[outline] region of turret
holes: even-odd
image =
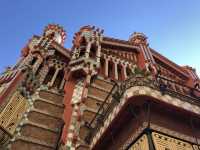
[[[145,44],[143,45],[148,45],[147,40],[147,38],[145,34],[139,32],[135,32],[132,34],[131,35],[129,38],[129,42],[134,45]]]
[[[90,72],[91,74],[95,74],[100,65],[100,59],[101,47],[102,35],[103,31],[98,28],[95,29],[95,27],[87,26],[82,26],[84,27],[80,28],[79,32],[76,33],[74,37],[73,44],[74,44],[72,49],[73,53],[72,55],[72,59],[70,63],[70,71],[73,73],[78,71],[79,72],[84,74],[88,74]],[[76,73],[77,76],[77,74],[81,75],[78,73]]]
[[[152,72],[155,76],[157,73],[157,67],[151,51],[147,40],[148,39],[146,35],[142,33],[138,32],[134,32],[133,35],[132,33],[129,39],[129,42],[133,45],[138,46],[140,50],[140,52],[139,57],[138,55],[140,61],[137,63],[139,63],[138,66],[142,69],[147,69],[145,70]]]
[[[49,24],[49,25],[45,27],[44,34],[44,36],[46,36],[50,37],[59,44],[64,45],[64,44],[66,37],[66,33],[62,27],[58,25],[53,24]]]

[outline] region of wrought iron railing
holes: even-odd
[[[200,99],[199,94],[200,96],[200,90],[196,89],[197,88],[192,88],[184,84],[180,83],[179,83],[175,81],[170,80],[164,77],[158,76],[156,79],[156,86],[159,87],[160,90],[164,92],[163,94],[166,93],[170,95],[178,98],[182,100],[187,101],[191,103],[193,103],[200,106]]]
[[[112,106],[112,109],[115,103],[112,101],[113,99],[112,97],[115,92],[118,91],[118,87],[119,87],[117,83],[115,83],[103,102],[100,106],[96,114],[92,120],[87,124],[86,125],[90,130],[88,135],[86,136],[85,141],[89,144],[91,139],[95,134],[98,130],[101,125],[103,125],[103,122],[106,117],[104,117],[108,115],[110,111],[108,110],[112,110],[111,107]],[[111,103],[112,105],[110,105]]]
[[[133,74],[130,78],[118,84],[116,82],[115,84],[108,95],[105,100],[100,106],[97,113],[96,114],[92,120],[86,125],[89,129],[89,133],[85,139],[85,141],[89,144],[91,140],[95,135],[99,129],[103,126],[105,120],[108,116],[110,112],[112,112],[113,108],[117,105],[125,91],[130,88],[134,86],[147,86],[154,89],[158,90],[162,92],[162,94],[168,94],[174,97],[176,97],[182,100],[187,101],[191,103],[195,103],[195,104],[200,106],[200,97],[198,97],[195,93],[195,92],[200,94],[200,91],[196,89],[189,87],[185,85],[168,79],[159,75],[154,78],[151,76],[147,74]],[[111,97],[111,101],[107,102],[109,101]]]

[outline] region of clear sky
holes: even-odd
[[[101,28],[105,30],[104,35],[126,40],[129,38],[130,34],[136,31],[145,33],[149,39],[150,46],[179,65],[189,65],[196,68],[200,76],[200,0],[0,0],[0,71],[2,71],[6,66],[14,64],[20,55],[20,51],[31,37],[34,34],[38,35],[42,33],[44,26],[50,23],[57,23],[63,26],[67,32],[67,39],[65,45],[66,47],[70,48],[73,35],[81,26],[90,24]]]

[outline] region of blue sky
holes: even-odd
[[[119,0],[50,0],[0,0],[0,62],[0,71],[2,71],[4,67],[14,64],[20,55],[20,51],[33,34],[39,35],[42,33],[44,26],[50,23],[57,23],[63,26],[67,32],[67,38],[65,46],[70,48],[73,35],[81,26],[90,24],[101,28],[105,30],[104,35],[126,40],[129,38],[130,34],[136,31],[145,33],[149,39],[150,46],[168,58],[181,65],[189,65],[196,68],[198,73],[200,74],[200,43],[199,39],[200,33],[200,0]]]

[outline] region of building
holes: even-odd
[[[200,140],[200,80],[194,69],[188,66],[179,66],[149,47],[147,37],[142,33],[133,33],[127,41],[104,36],[102,30],[98,28],[89,26],[82,27],[74,36],[72,49],[65,49],[64,44],[66,33],[60,25],[50,24],[45,29],[41,36],[33,36],[22,50],[20,59],[14,67],[9,67],[0,75],[0,141],[1,149],[22,150],[91,150],[173,150],[200,150]]]

